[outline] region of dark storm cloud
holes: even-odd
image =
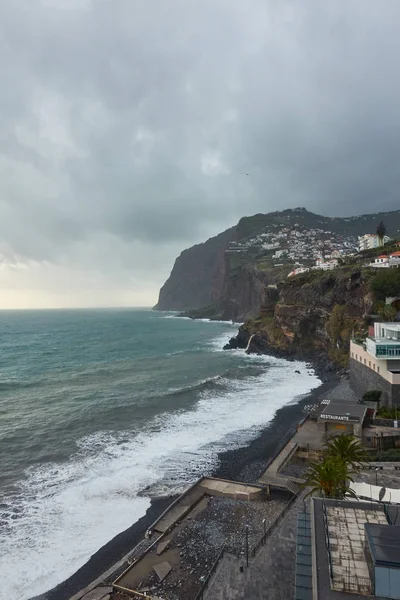
[[[32,260],[74,266],[82,260],[87,268],[125,276],[129,268],[138,281],[152,271],[154,288],[161,283],[179,250],[233,224],[241,215],[299,205],[327,214],[352,214],[398,207],[400,135],[398,57],[400,53],[398,29],[400,6],[397,0],[387,0],[382,4],[362,0],[345,2],[238,0],[25,0],[0,0],[1,17],[0,166],[0,250],[12,263]]]

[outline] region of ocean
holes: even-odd
[[[194,321],[144,309],[0,311],[0,599],[25,600],[47,591],[74,573],[101,547],[144,515],[150,504],[150,498],[180,492],[204,473],[212,473],[221,451],[245,446],[263,430],[282,406],[295,402],[321,383],[305,364],[264,356],[248,356],[241,350],[223,352],[222,347],[237,330],[237,325],[223,322]]]

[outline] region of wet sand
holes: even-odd
[[[256,482],[260,474],[284,443],[290,438],[299,422],[304,417],[303,406],[312,403],[337,385],[340,379],[333,372],[324,383],[302,399],[298,403],[286,406],[278,410],[273,420],[266,427],[256,439],[249,443],[246,447],[224,452],[219,455],[219,466],[210,475],[223,478],[251,483]],[[37,597],[32,600],[66,600],[100,576],[133,549],[140,541],[149,527],[177,496],[171,496],[166,498],[153,498],[146,514],[129,528],[115,537],[92,556],[88,562],[69,578],[48,592]]]

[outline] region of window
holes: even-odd
[[[390,344],[381,344],[376,346],[376,356],[379,357],[387,357],[385,356],[391,357],[400,356],[400,345]]]
[[[356,353],[355,355],[355,359],[357,360],[358,359],[358,355]]]
[[[371,361],[369,361],[369,368],[371,368]]]
[[[366,359],[364,357],[364,365],[366,365]]]
[[[361,355],[359,359],[362,364],[362,358]]]
[[[378,365],[377,369],[377,373],[381,372],[380,371],[380,367]]]
[[[352,358],[354,358],[354,354],[352,351],[351,354]]]
[[[385,335],[385,330],[386,329],[382,328],[382,337],[386,336]]]
[[[375,364],[373,364],[373,370],[375,370]]]

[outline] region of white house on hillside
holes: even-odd
[[[376,258],[372,264],[371,262],[369,266],[376,268],[387,268],[390,266],[389,263],[389,257],[386,255],[381,255]]]
[[[376,258],[372,264],[371,262],[368,266],[376,268],[381,268],[396,267],[400,266],[400,251],[397,251],[389,255],[381,255]]]

